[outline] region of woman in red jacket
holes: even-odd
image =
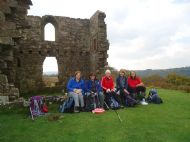
[[[143,100],[141,99],[145,98],[146,94],[145,95],[146,89],[144,83],[141,81],[140,76],[139,78],[136,74],[136,72],[132,71],[131,70],[130,75],[128,78],[128,90],[132,96],[136,99],[138,99]]]
[[[116,89],[114,87],[114,82],[112,77],[111,76],[111,72],[110,70],[106,70],[105,75],[102,79],[101,84],[101,85],[103,89],[103,91],[105,95],[105,100],[106,102],[110,107],[111,103],[111,97],[113,97],[121,106],[121,101],[119,96],[115,91]]]

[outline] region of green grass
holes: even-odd
[[[160,105],[151,104],[147,106],[142,106],[140,105],[134,108],[129,108],[121,110],[117,110],[124,122],[120,123],[114,111],[108,111],[104,114],[98,115],[90,113],[70,114],[61,114],[63,117],[58,121],[48,121],[47,117],[38,117],[34,122],[29,118],[27,114],[27,109],[20,108],[0,109],[0,142],[70,142],[154,142],[190,142],[190,94],[177,91],[160,89],[159,92],[160,96],[164,99],[164,103]],[[50,107],[50,111],[52,114],[56,113],[57,107],[55,104]]]

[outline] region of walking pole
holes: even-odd
[[[105,104],[108,110],[110,109],[106,102],[104,101]]]
[[[116,114],[120,122],[122,122],[122,120],[119,114],[115,108],[114,111]],[[111,95],[111,94],[110,94]],[[112,97],[112,96],[111,97]],[[114,98],[113,98],[114,99]],[[114,102],[113,103],[114,103]]]
[[[33,121],[34,119],[32,112],[31,107],[29,107],[30,109],[31,117]]]
[[[122,121],[122,120],[120,116],[116,110],[114,110],[120,121],[121,123]]]
[[[100,108],[100,103],[99,94],[97,92],[96,94],[98,102],[98,108]]]

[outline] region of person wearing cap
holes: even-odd
[[[116,80],[116,86],[117,92],[119,92],[122,104],[125,106],[126,106],[126,101],[127,97],[129,94],[128,90],[127,92],[128,84],[125,70],[121,69],[119,72],[119,75]]]
[[[103,91],[105,95],[105,100],[106,102],[110,107],[111,103],[111,97],[113,97],[121,106],[121,101],[119,95],[115,92],[116,90],[114,87],[114,83],[113,79],[111,75],[111,71],[110,70],[106,70],[105,72],[105,76],[103,77],[101,81],[101,85],[103,89]]]
[[[67,85],[68,93],[69,96],[72,97],[73,97],[75,104],[74,108],[74,112],[80,112],[80,110],[84,110],[84,101],[83,97],[85,88],[85,85],[84,80],[81,79],[81,73],[80,71],[76,71],[75,73],[75,77],[70,78],[70,79]]]
[[[95,102],[95,98],[97,99],[99,107],[103,108],[104,102],[104,96],[102,90],[102,88],[100,82],[96,77],[96,74],[95,73],[91,73],[89,76],[89,79],[86,83],[86,92],[87,96],[91,96],[90,95],[94,96],[93,99],[94,99],[94,103],[96,104]]]

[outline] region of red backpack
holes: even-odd
[[[46,104],[44,103],[42,106],[42,112],[47,113],[48,112],[48,108]]]

